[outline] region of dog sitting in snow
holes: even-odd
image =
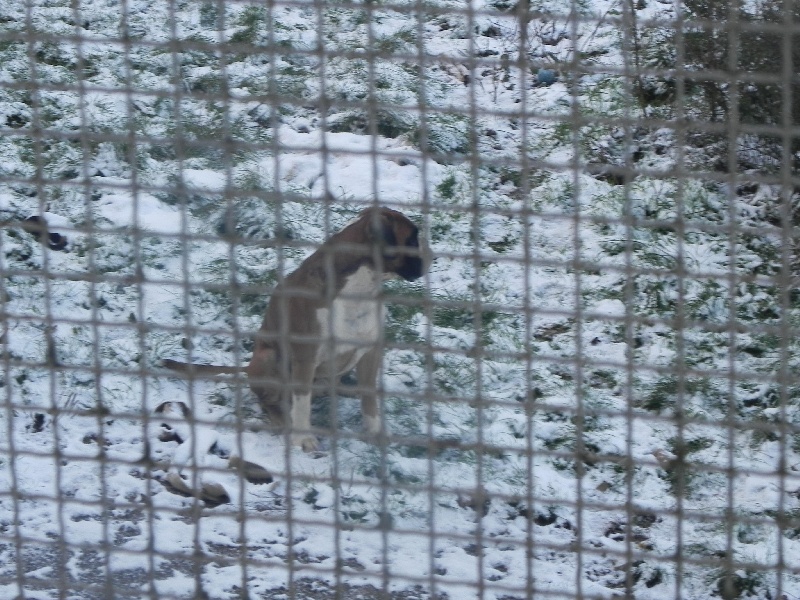
[[[316,450],[317,442],[311,431],[311,400],[315,381],[342,375],[355,369],[361,398],[364,427],[369,434],[378,434],[382,425],[377,395],[377,376],[382,360],[382,346],[385,311],[381,297],[381,285],[384,280],[398,277],[408,281],[419,279],[425,272],[426,264],[417,226],[400,212],[384,207],[364,209],[356,219],[325,242],[296,269],[277,285],[272,295],[261,327],[256,336],[253,355],[247,368],[212,365],[193,365],[171,360],[164,361],[164,367],[193,374],[213,374],[246,372],[249,384],[273,424],[284,425],[288,421],[292,431],[292,442],[307,451]]]

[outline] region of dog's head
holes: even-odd
[[[412,281],[422,277],[426,269],[425,253],[420,243],[418,227],[407,217],[401,212],[383,207],[365,209],[360,215],[359,220],[364,222],[368,232],[367,237],[368,241],[379,244],[382,248],[383,269],[388,274],[394,274],[408,281]]]

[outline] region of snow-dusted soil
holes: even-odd
[[[447,2],[383,4],[305,3],[27,0],[0,6],[0,219],[0,308],[3,312],[0,371],[0,598],[367,598],[636,598],[640,600],[800,597],[800,473],[794,328],[797,298],[785,298],[778,280],[785,244],[767,216],[780,191],[763,185],[746,195],[701,178],[673,179],[677,153],[673,131],[606,121],[642,114],[620,72],[626,62],[617,2],[531,1],[524,27],[509,3]],[[388,440],[362,440],[358,400],[324,394],[314,404],[322,451],[307,455],[265,427],[246,385],[233,380],[189,381],[159,367],[164,358],[233,365],[246,362],[270,289],[328,236],[373,201],[401,209],[420,224],[436,259],[420,283],[387,283],[387,351],[382,378]],[[47,248],[20,224],[37,214],[69,242],[63,250]],[[640,20],[674,17],[672,5],[648,1],[637,9]],[[229,466],[231,460],[251,462],[270,474],[254,484]],[[185,402],[194,415],[165,417],[154,412],[163,402]],[[613,176],[615,165],[643,171],[629,182]],[[185,441],[163,440],[164,422]]]

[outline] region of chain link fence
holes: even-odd
[[[800,4],[792,0],[472,0],[251,0],[19,0],[0,4],[0,590],[2,598],[496,599],[789,599],[800,598],[800,403],[795,238],[800,137]]]

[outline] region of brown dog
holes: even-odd
[[[379,434],[381,425],[376,382],[382,358],[384,307],[380,296],[381,282],[397,276],[411,282],[423,276],[426,267],[416,225],[400,212],[381,207],[364,210],[357,219],[335,234],[276,286],[260,329],[256,336],[253,356],[245,370],[251,388],[274,424],[284,425],[288,407],[293,443],[308,451],[315,449],[317,442],[311,431],[311,399],[315,381],[336,377],[355,369],[361,397],[364,427],[368,433]],[[239,373],[243,368],[211,365],[194,365],[166,360],[164,366],[177,370],[199,373]]]

